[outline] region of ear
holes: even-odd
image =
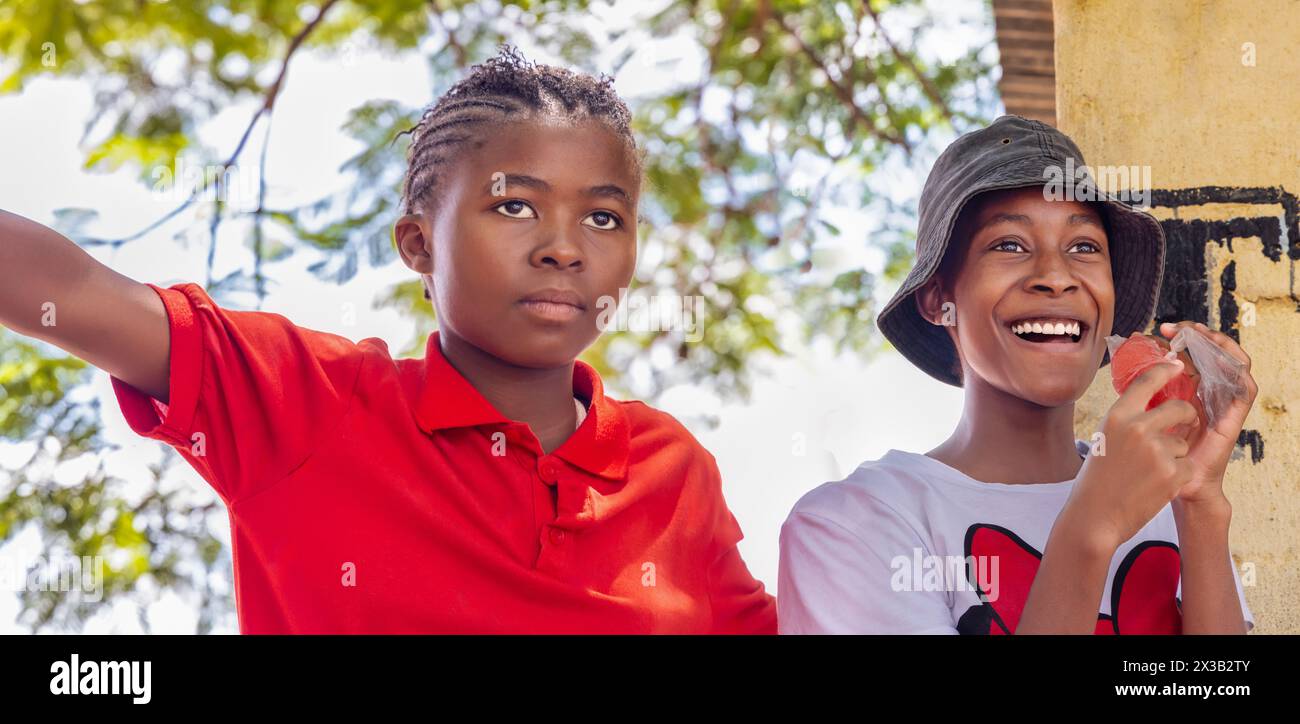
[[[432,253],[432,232],[430,220],[425,214],[411,213],[400,217],[394,226],[394,239],[398,252],[406,266],[420,274],[424,283],[424,295],[426,299],[431,299],[429,287],[433,268]]]
[[[917,289],[914,295],[914,301],[921,316],[932,324],[938,326],[942,324],[943,306],[947,300],[940,280],[936,274]]]
[[[432,274],[432,232],[430,220],[426,215],[419,213],[410,213],[399,218],[394,226],[394,240],[399,254],[407,267],[423,275]]]
[[[932,324],[947,327],[945,330],[957,351],[952,370],[957,379],[964,385],[965,376],[961,353],[955,328],[956,316],[951,317],[952,323],[948,325],[943,324],[945,313],[944,304],[952,301],[948,296],[938,275],[937,274],[916,290],[912,297],[921,316]]]

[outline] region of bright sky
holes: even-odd
[[[839,479],[863,461],[878,458],[891,448],[925,451],[945,438],[960,414],[961,392],[932,380],[891,351],[873,361],[835,357],[824,349],[804,349],[767,367],[748,402],[716,406],[705,389],[676,388],[665,393],[659,406],[684,421],[719,461],[728,502],[746,535],[739,548],[753,573],[775,593],[780,525],[801,494],[824,482]],[[91,231],[103,238],[132,233],[175,207],[175,199],[155,197],[128,169],[108,175],[83,172],[84,149],[77,145],[92,107],[91,88],[79,81],[38,79],[18,95],[0,97],[0,156],[7,171],[0,183],[0,208],[49,224],[58,207],[90,207],[101,212]],[[369,99],[388,98],[427,104],[432,85],[425,62],[414,55],[401,60],[358,51],[346,63],[302,53],[295,57],[286,88],[277,103],[268,162],[268,178],[279,205],[316,199],[338,189],[347,179],[338,173],[339,164],[359,147],[338,131],[348,110]],[[263,308],[283,314],[299,325],[358,339],[379,336],[395,351],[408,348],[414,338],[412,324],[393,311],[372,308],[373,299],[388,286],[411,275],[398,261],[377,270],[363,264],[359,275],[343,287],[321,282],[304,269],[318,257],[302,252],[273,268],[275,282]],[[134,279],[161,284],[203,280],[206,230],[184,245],[171,237],[193,223],[192,215],[118,251],[95,250],[100,260]],[[122,448],[109,456],[110,471],[141,484],[128,493],[143,495],[149,479],[146,467],[161,458],[161,444],[136,437],[126,426],[104,374],[97,372],[91,388],[100,401],[106,438]],[[156,633],[192,633],[198,618],[196,601],[172,594],[142,612],[132,603],[104,610],[84,629],[88,633],[139,633],[142,614]],[[982,1],[945,2],[940,24],[955,30],[935,36],[933,54],[942,57],[991,38],[957,34],[956,23],[982,14]],[[201,130],[201,141],[216,149],[232,149],[255,108],[250,103],[228,108]],[[626,67],[616,83],[624,96],[652,87],[674,68],[645,61]],[[41,551],[36,529],[29,527],[0,549],[0,565],[26,568]],[[230,224],[223,231],[216,268],[228,271],[249,261],[239,226]],[[186,466],[166,482],[205,502],[214,497],[206,484]],[[0,588],[0,633],[19,633],[17,596]],[[902,169],[895,185],[901,198],[918,196],[921,178]],[[832,209],[837,225],[853,229],[855,209]],[[209,525],[229,545],[229,534],[223,511]],[[55,474],[66,483],[78,481],[86,469],[70,467]],[[23,451],[0,445],[0,464],[20,458]],[[260,149],[260,132],[243,155],[245,162],[254,162]],[[234,616],[215,629],[220,633],[237,633]],[[701,414],[718,415],[714,429],[699,423]],[[347,325],[344,308],[355,309],[355,322]]]

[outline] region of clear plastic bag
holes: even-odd
[[[1205,412],[1207,426],[1212,429],[1223,416],[1236,397],[1245,397],[1246,389],[1242,374],[1245,365],[1222,349],[1205,335],[1192,327],[1182,327],[1169,342],[1169,351],[1164,357],[1174,359],[1182,351],[1186,351],[1199,377],[1196,392]],[[1127,338],[1112,334],[1105,339],[1112,359],[1119,347],[1126,342]]]
[[[1236,398],[1245,398],[1247,391],[1242,375],[1245,365],[1225,351],[1202,333],[1192,327],[1183,327],[1170,342],[1172,355],[1185,348],[1200,376],[1197,392],[1205,410],[1209,428],[1213,429]]]

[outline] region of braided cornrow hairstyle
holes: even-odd
[[[404,213],[414,213],[437,185],[440,171],[466,144],[490,127],[535,114],[568,119],[593,118],[603,121],[624,140],[637,159],[636,146],[630,127],[631,115],[626,105],[614,90],[613,79],[602,74],[599,78],[562,68],[528,62],[515,47],[504,45],[495,57],[471,68],[470,75],[454,85],[433,105],[426,109],[417,125],[398,135],[411,134],[412,140],[407,152],[408,167],[403,188]]]

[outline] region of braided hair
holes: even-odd
[[[604,122],[623,139],[636,163],[640,162],[630,125],[631,115],[626,105],[614,90],[612,78],[603,74],[598,78],[561,68],[528,62],[513,46],[503,45],[496,56],[472,67],[470,75],[454,85],[433,105],[426,109],[417,125],[401,134],[411,134],[412,140],[407,152],[408,166],[403,186],[403,213],[415,213],[439,184],[441,171],[466,144],[487,128],[533,114],[566,119],[593,118]]]

